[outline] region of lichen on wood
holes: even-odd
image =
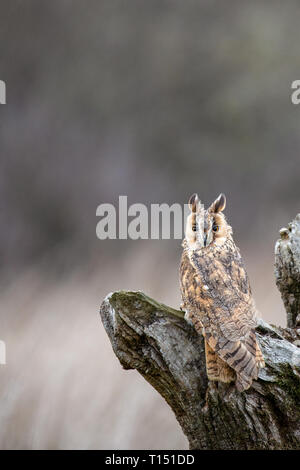
[[[265,449],[300,448],[300,349],[285,338],[283,331],[260,320],[257,329],[257,337],[265,358],[266,366],[260,373],[258,379],[248,391],[239,394],[233,384],[227,384],[208,382],[206,375],[203,339],[185,321],[182,312],[158,303],[141,292],[127,292],[121,291],[109,295],[104,299],[100,310],[103,323],[110,339],[115,353],[125,369],[135,369],[163,396],[174,412],[190,444],[190,448],[203,449]]]

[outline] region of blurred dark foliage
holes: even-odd
[[[223,190],[228,198],[227,214],[238,239],[258,250],[272,249],[279,229],[299,212],[299,187],[300,107],[291,105],[291,81],[300,78],[299,31],[299,1],[264,1],[242,2],[229,0],[225,2],[180,0],[158,1],[73,0],[29,1],[5,0],[0,5],[0,78],[7,83],[7,105],[0,107],[0,135],[1,147],[0,188],[1,220],[0,243],[1,269],[12,275],[22,268],[47,257],[47,268],[57,263],[63,271],[83,263],[122,253],[134,246],[132,242],[99,242],[95,234],[97,206],[103,202],[117,203],[119,194],[127,194],[129,203],[186,202],[189,195],[197,190],[201,199],[207,204]],[[143,241],[145,247],[163,242],[165,249],[179,251],[180,242]]]

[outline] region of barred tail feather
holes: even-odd
[[[258,369],[258,365],[256,359],[256,348],[255,350],[253,340],[248,338],[244,341],[230,341],[225,339],[221,339],[217,341],[211,337],[207,340],[211,346],[215,342],[215,352],[237,373],[236,385],[239,391],[247,390],[251,386],[253,379],[257,379]]]
[[[256,361],[258,369],[259,371],[259,368],[263,368],[265,365],[264,359],[255,335],[255,331],[254,329],[250,331],[249,336],[245,341],[245,343],[249,351],[256,357]]]

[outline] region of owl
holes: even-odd
[[[188,215],[180,267],[180,281],[182,301],[182,308],[185,312],[185,319],[192,324],[196,331],[204,336],[205,348],[206,368],[208,379],[213,381],[230,382],[235,381],[237,390],[241,392],[247,389],[251,386],[253,379],[257,379],[259,369],[264,366],[263,357],[256,339],[255,331],[256,323],[256,310],[248,278],[240,252],[234,242],[232,235],[232,228],[228,224],[223,213],[226,205],[226,199],[223,193],[205,210],[196,193],[190,197],[189,204],[190,214]]]

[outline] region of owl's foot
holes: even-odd
[[[265,366],[265,362],[262,358],[262,360],[258,360],[257,363],[258,368],[261,369],[259,368],[264,368]]]
[[[265,366],[265,362],[261,351],[257,341],[256,342],[256,362],[258,370],[258,372],[260,368],[264,368]]]

